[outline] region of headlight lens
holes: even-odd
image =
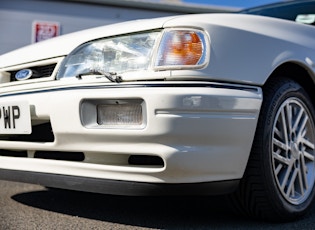
[[[129,71],[155,69],[159,70],[166,69],[200,68],[206,64],[207,60],[208,40],[204,32],[198,30],[178,29],[172,29],[170,30],[149,32],[108,38],[83,44],[70,53],[64,60],[58,73],[57,79],[71,77],[75,77],[87,73],[91,73],[100,72],[98,73],[110,72],[121,73]]]
[[[93,71],[108,72],[115,72],[119,73],[136,70],[144,70],[148,69],[151,59],[153,48],[160,32],[149,32],[151,33],[136,34],[117,37],[91,42],[81,45],[66,57],[60,70],[57,78],[73,77]]]

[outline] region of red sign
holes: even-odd
[[[38,42],[55,37],[59,36],[60,28],[60,24],[57,22],[46,22],[37,21],[33,22],[33,35],[32,42],[34,43]]]

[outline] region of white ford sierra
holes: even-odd
[[[310,25],[315,19],[314,13],[298,13],[295,21],[250,14],[196,14],[126,22],[78,32],[28,46],[0,56],[0,179],[40,184],[49,187],[122,195],[205,195],[230,194],[230,200],[251,216],[274,221],[286,221],[295,219],[308,211],[314,198],[315,160],[315,28]],[[314,9],[315,1],[307,1],[312,4]]]

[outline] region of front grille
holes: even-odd
[[[55,63],[53,64],[41,66],[37,66],[26,68],[32,70],[33,73],[30,79],[33,79],[45,77],[50,77],[52,74],[55,68],[56,64]],[[16,73],[23,69],[18,69],[20,70],[10,71],[9,72],[11,75],[10,80],[12,82],[18,80],[15,77]]]

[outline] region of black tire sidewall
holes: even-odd
[[[308,198],[302,203],[298,205],[294,205],[290,203],[284,198],[279,190],[275,177],[273,169],[272,154],[272,137],[273,127],[276,117],[277,112],[284,101],[291,97],[297,98],[302,101],[307,108],[310,116],[311,116],[313,127],[315,122],[314,115],[315,113],[314,108],[310,101],[310,99],[304,89],[299,84],[294,81],[289,79],[281,78],[271,84],[270,85],[262,106],[261,114],[259,122],[262,129],[255,134],[261,135],[262,144],[260,154],[262,165],[263,178],[268,198],[270,199],[270,204],[277,213],[285,218],[292,216],[296,217],[304,214],[311,205],[315,192],[314,185]]]

